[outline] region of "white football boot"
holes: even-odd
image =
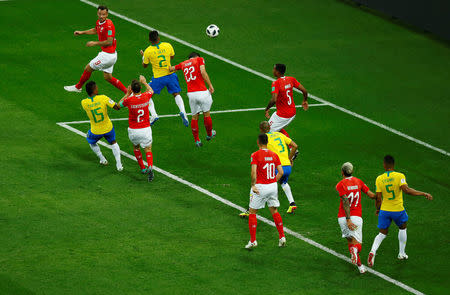
[[[361,274],[365,273],[366,271],[366,269],[364,265],[360,265],[362,266],[358,266],[358,269]]]
[[[256,247],[257,246],[257,242],[256,240],[253,242],[249,241],[247,245],[244,247],[249,250],[250,250]]]
[[[369,267],[373,267],[374,266],[375,256],[376,254],[374,252],[370,252],[368,258],[368,265]]]
[[[399,253],[398,255],[398,259],[401,260],[406,260],[408,259],[408,255],[405,253]]]
[[[70,85],[72,86],[64,86],[64,89],[69,92],[75,92],[79,93],[83,90],[76,88],[76,86],[74,85]]]
[[[278,243],[279,247],[285,247],[286,245],[286,239],[285,237],[281,237],[283,238],[279,239],[279,245]]]

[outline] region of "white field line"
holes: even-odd
[[[242,109],[226,110],[212,111],[209,113],[213,114],[226,113],[241,112],[254,111],[265,110],[265,108],[249,108],[247,109]],[[59,123],[70,124],[77,124],[88,123],[91,121],[87,120],[82,120],[84,121],[61,122]],[[168,114],[166,115],[159,115],[159,118],[172,117],[177,117],[180,115],[178,114]],[[309,107],[313,107],[326,106],[328,105],[324,103],[319,103],[321,104],[309,104]],[[119,121],[128,120],[128,118],[117,118],[113,119],[110,120],[114,121]],[[296,105],[296,109],[297,108],[303,107],[300,105]],[[193,115],[190,113],[186,114],[189,115]]]
[[[174,180],[183,184],[208,196],[222,203],[238,210],[241,212],[245,211],[246,209],[201,187],[158,167],[153,166],[154,170]],[[303,236],[303,235],[284,226],[285,233],[289,234],[303,241],[328,253],[349,263],[351,263],[351,259],[323,245]],[[384,274],[367,267],[367,271],[387,281],[416,295],[423,295],[423,293],[407,285]],[[85,133],[64,123],[58,123],[56,124],[85,138]],[[274,222],[257,214],[257,218],[261,221],[275,228]],[[136,161],[135,157],[121,150],[122,155],[134,161]],[[99,140],[99,143],[107,148],[111,149],[111,146]]]
[[[433,150],[450,157],[450,153],[444,150],[436,147],[421,140],[415,138],[395,129],[364,116],[332,103],[324,99],[311,94],[308,96],[322,103],[327,104],[336,109],[365,121],[388,131],[402,137]],[[160,35],[201,52],[246,71],[270,81],[274,80],[273,78],[226,58],[204,49],[164,32],[158,30]],[[109,11],[110,14],[148,30],[156,30],[154,28],[135,20],[113,11]],[[98,7],[98,4],[85,0],[79,0],[82,2],[94,7]],[[295,89],[295,91],[300,92],[299,90]]]

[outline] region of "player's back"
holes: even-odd
[[[401,187],[402,185],[406,185],[406,179],[404,174],[398,172],[392,171],[387,171],[376,178],[376,192],[381,192],[383,200],[382,201],[381,210],[388,211],[396,212],[404,210],[403,201],[403,193]]]
[[[296,113],[295,103],[293,97],[293,88],[299,86],[300,84],[295,78],[288,76],[282,76],[272,83],[272,93],[278,93],[277,99],[276,101],[277,115],[285,118],[289,118],[295,115]]]
[[[200,66],[205,65],[203,57],[194,57],[196,58],[191,58],[181,63],[174,68],[177,70],[182,70],[187,84],[188,92],[206,91],[207,90],[202,74],[201,76],[201,71]]]
[[[108,116],[107,107],[112,107],[116,104],[111,99],[104,95],[96,95],[96,96],[84,99],[81,101],[82,106],[90,120],[91,126],[91,132],[95,134],[103,134],[111,131],[113,126],[111,121]]]
[[[365,183],[360,179],[354,176],[350,176],[345,178],[339,182],[336,186],[336,190],[337,190],[340,196],[346,195],[349,201],[350,207],[350,215],[355,216],[362,216],[361,195],[362,190],[365,194],[370,190]],[[338,217],[345,217],[345,212],[343,208],[342,200],[341,198],[340,203]]]
[[[175,55],[173,48],[170,43],[165,42],[161,42],[155,45],[151,45],[145,50],[143,62],[147,64],[151,62],[153,73],[154,78],[157,78],[171,74],[169,68],[171,65],[171,57]]]
[[[279,132],[269,132],[268,134],[267,132],[268,140],[268,149],[276,153],[279,157],[282,166],[287,166],[291,165],[289,158],[289,150],[288,146],[291,142],[292,140],[283,134]]]
[[[276,182],[276,170],[278,165],[281,165],[278,155],[272,151],[265,149],[260,149],[251,155],[251,165],[257,165],[257,178],[256,183],[261,184],[268,184]]]
[[[152,96],[151,92],[145,92],[138,94],[134,94],[123,101],[122,105],[128,108],[129,112],[129,127],[133,129],[139,129],[143,128],[150,127],[149,110],[149,102]]]

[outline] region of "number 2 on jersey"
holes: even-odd
[[[159,67],[162,68],[167,66],[162,64],[165,62],[166,62],[166,57],[164,55],[161,55],[157,56],[157,58],[161,58],[159,62]]]
[[[264,170],[265,168],[267,175],[267,179],[274,179],[275,177],[275,164],[273,163],[266,163],[263,167]]]
[[[194,66],[190,66],[192,67],[186,68],[184,69],[184,73],[186,80],[186,82],[189,82],[193,80],[196,80],[196,76],[193,76],[193,74],[195,70]]]
[[[142,122],[142,117],[144,114],[144,110],[140,109],[138,111],[137,121],[138,123]]]

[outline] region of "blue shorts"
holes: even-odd
[[[286,184],[287,183],[292,170],[292,168],[289,164],[288,166],[282,166],[283,170],[283,175],[280,180],[281,185],[282,184]],[[278,170],[276,170],[276,175],[278,172]]]
[[[392,221],[394,221],[399,228],[402,224],[403,224],[408,221],[408,216],[405,210],[396,212],[386,211],[382,210],[379,212],[378,219],[378,228],[381,229],[388,229]]]
[[[182,91],[181,90],[178,77],[176,73],[173,73],[168,75],[157,78],[152,78],[152,79],[149,84],[150,86],[153,90],[155,94],[160,94],[161,90],[165,87],[167,87],[167,91],[171,94],[175,93],[179,93]]]
[[[115,141],[116,134],[115,133],[114,126],[111,131],[107,133],[103,134],[98,134],[100,135],[94,134],[92,133],[90,129],[87,133],[86,139],[89,144],[93,144],[97,143],[100,139],[104,137],[108,142],[108,143],[112,144],[113,141]]]

